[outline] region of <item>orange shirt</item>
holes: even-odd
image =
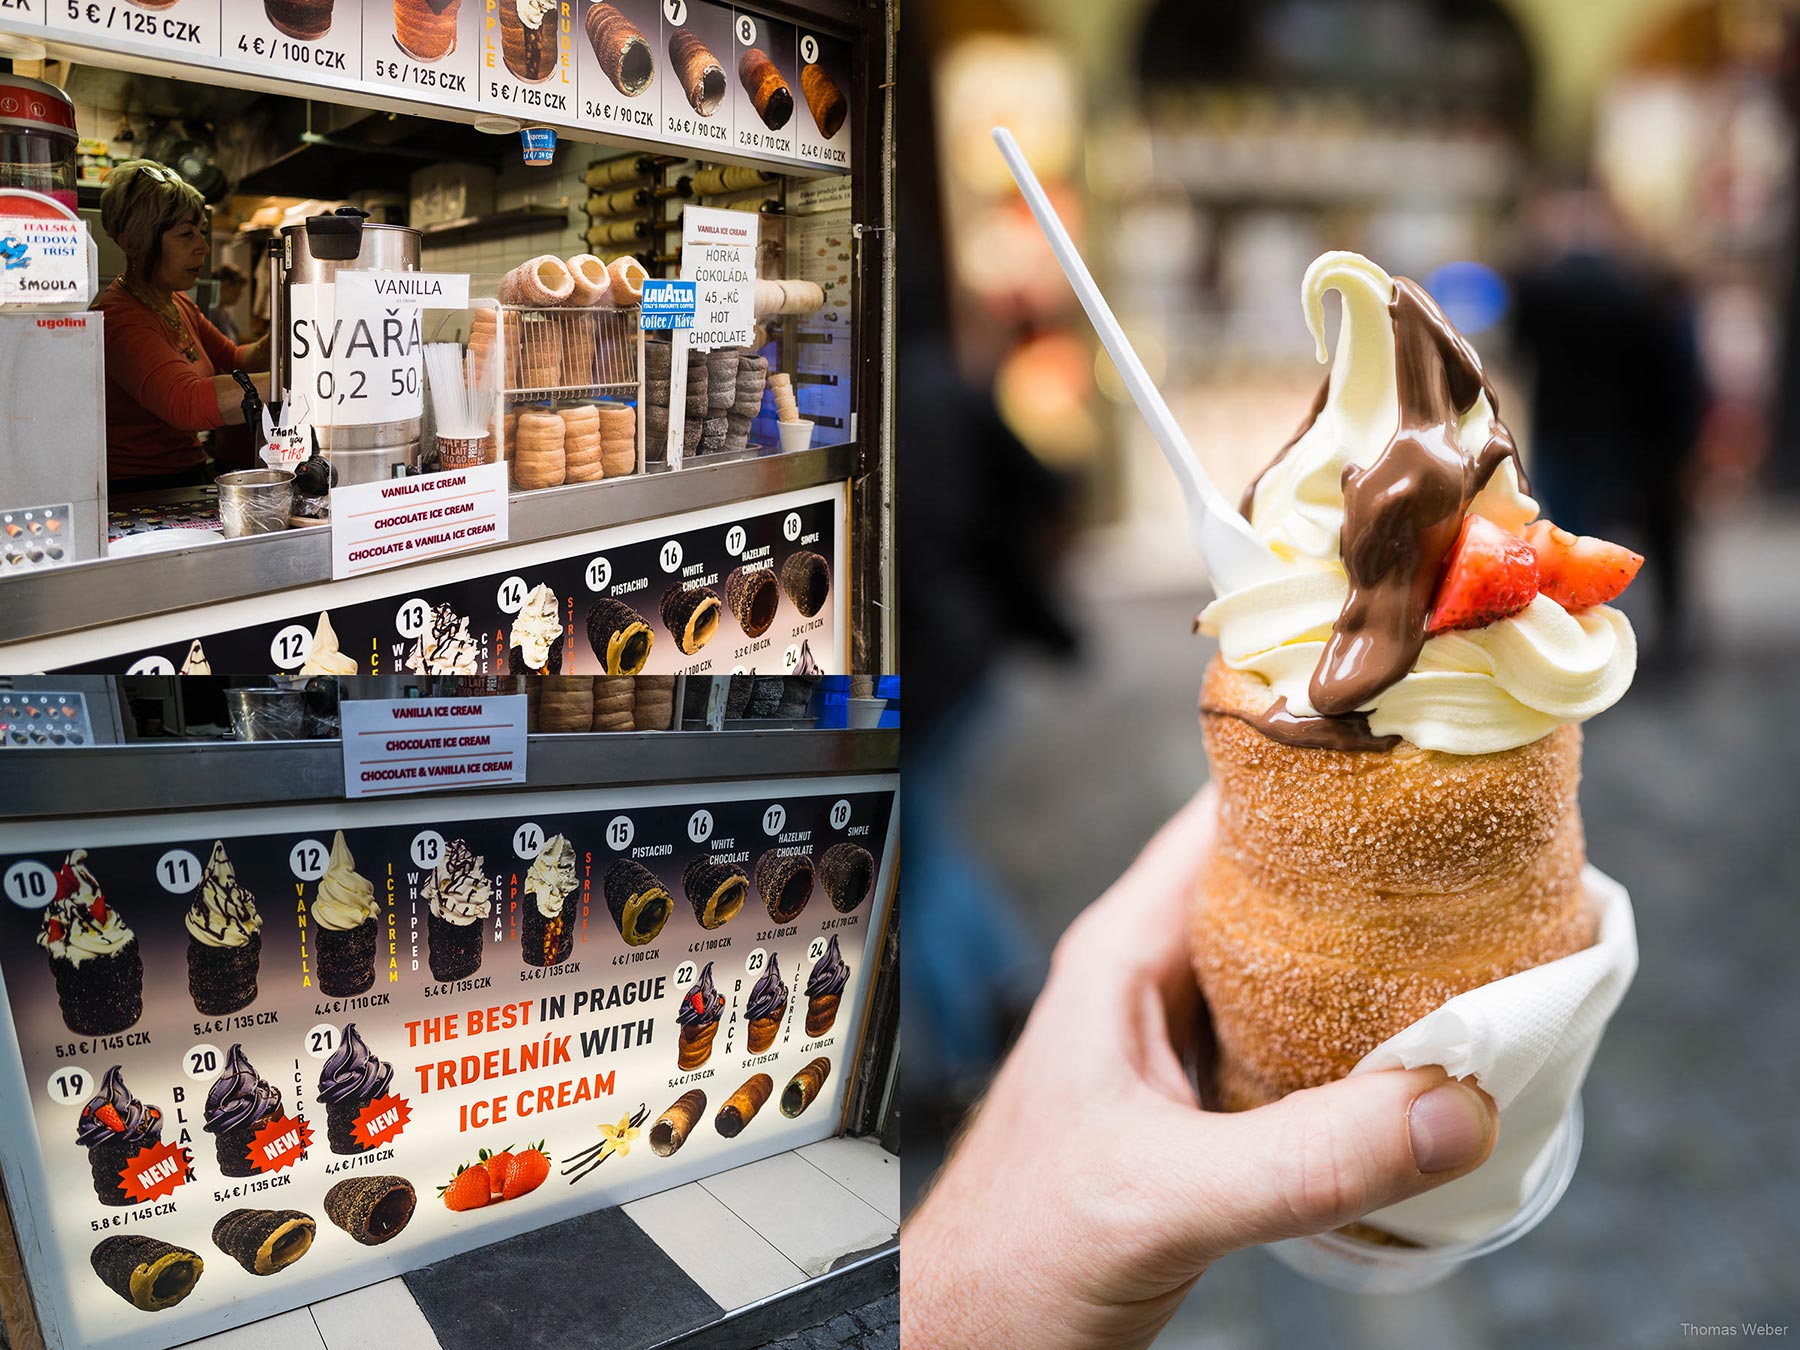
[[[245,350],[221,335],[186,294],[174,295],[175,309],[193,340],[198,359],[189,361],[162,318],[115,281],[93,305],[104,317],[107,459],[109,480],[117,487],[128,488],[130,479],[183,472],[203,464],[205,457],[195,433],[223,426],[211,379],[239,367]]]

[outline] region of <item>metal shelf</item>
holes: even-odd
[[[339,741],[298,742],[175,742],[6,752],[7,774],[0,777],[0,820],[43,819],[343,800],[343,766]],[[528,782],[523,788],[471,789],[478,792],[645,786],[662,783],[808,777],[893,772],[899,768],[899,731],[891,729],[803,731],[644,732],[530,736],[527,758]]]
[[[200,545],[186,549],[91,562],[0,581],[0,644],[18,642],[326,582],[331,580],[331,531],[308,529]],[[712,457],[678,472],[643,473],[620,479],[512,493],[510,542],[468,553],[472,570],[487,565],[482,559],[523,543],[681,513],[849,479],[857,473],[858,451],[853,443],[790,453],[751,453],[717,462]]]
[[[527,205],[481,216],[468,217],[421,227],[420,232],[428,244],[445,245],[567,226],[571,216],[570,208],[536,204]]]

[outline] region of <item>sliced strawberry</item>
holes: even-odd
[[[111,1103],[104,1103],[95,1112],[96,1118],[110,1130],[121,1133],[124,1129],[124,1123],[117,1110]]]
[[[513,1158],[513,1165],[506,1182],[503,1199],[510,1200],[536,1189],[547,1177],[550,1167],[550,1163],[541,1143],[537,1146],[520,1150]]]
[[[515,1156],[509,1148],[491,1154],[485,1149],[480,1151],[480,1160],[489,1175],[491,1196],[495,1200],[501,1199],[515,1160]]]
[[[1592,536],[1577,536],[1545,520],[1526,526],[1525,537],[1537,555],[1541,591],[1573,613],[1614,599],[1628,587],[1645,560],[1632,550]]]
[[[64,939],[65,928],[60,920],[51,919],[46,922],[46,934],[51,942],[60,942]]]
[[[490,1202],[489,1178],[486,1169],[480,1164],[463,1166],[448,1185],[438,1188],[447,1208],[453,1211],[462,1211],[485,1206]]]
[[[90,918],[97,924],[104,924],[107,918],[108,910],[103,897],[97,897],[91,903],[89,907]]]
[[[1460,532],[1447,558],[1427,621],[1427,633],[1480,628],[1526,609],[1538,592],[1538,563],[1532,548],[1523,540],[1478,514],[1466,515]]]
[[[688,996],[688,1002],[696,1014],[703,1015],[706,1011],[706,1002],[700,991],[694,990]]]
[[[65,863],[58,867],[56,874],[57,886],[57,900],[65,899],[73,895],[80,887],[80,883],[69,864]]]

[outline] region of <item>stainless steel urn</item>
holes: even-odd
[[[417,229],[368,223],[364,212],[347,207],[283,228],[271,248],[272,397],[282,403],[281,425],[316,428],[322,452],[337,469],[339,486],[366,483],[419,469],[424,381],[420,312],[415,306],[384,309],[338,288],[341,277],[358,272],[419,272],[423,237]]]

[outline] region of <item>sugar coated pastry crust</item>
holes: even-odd
[[[1219,1042],[1218,1096],[1226,1109],[1244,1109],[1343,1076],[1373,1047],[1461,992],[1584,949],[1595,940],[1596,922],[1580,882],[1585,853],[1578,801],[1580,730],[1567,724],[1535,742],[1499,753],[1467,756],[1425,750],[1406,742],[1386,751],[1341,751],[1291,746],[1271,739],[1245,720],[1266,711],[1274,697],[1260,678],[1212,662],[1200,696],[1205,744],[1220,794],[1219,840],[1199,880],[1191,924],[1192,957]]]

